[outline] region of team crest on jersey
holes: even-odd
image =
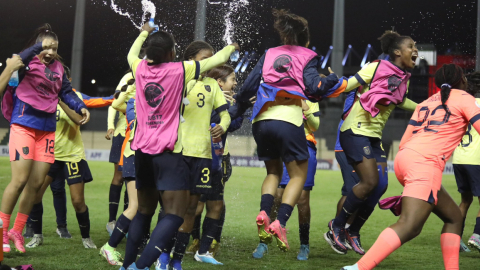
[[[398,88],[402,81],[401,78],[396,75],[393,75],[388,78],[388,87],[389,91],[393,92],[394,91]]]
[[[365,154],[368,155],[372,154],[371,153],[370,147],[369,146],[365,146],[363,149]]]
[[[144,89],[145,98],[149,106],[154,108],[161,104],[163,100],[163,96],[162,98],[161,96],[164,91],[163,87],[160,84],[151,82],[153,83],[147,83]]]
[[[292,65],[292,59],[289,55],[283,54],[276,57],[276,59],[274,61],[273,67],[276,72],[280,73],[284,73],[290,70]]]
[[[44,74],[45,72],[45,77],[49,80],[55,82],[59,80],[60,78],[60,74],[57,73],[52,71],[47,67],[45,67]]]
[[[211,92],[211,87],[208,85],[204,85],[205,88],[207,92]]]
[[[24,154],[27,155],[29,154],[29,147],[23,147],[22,149]]]

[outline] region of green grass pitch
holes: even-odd
[[[339,171],[317,171],[315,187],[312,192],[311,206],[312,212],[310,239],[310,256],[308,261],[297,261],[296,257],[299,247],[298,222],[296,209],[287,225],[289,232],[288,237],[291,249],[288,253],[281,252],[275,245],[269,245],[269,253],[261,260],[253,259],[251,255],[259,240],[256,234],[255,218],[259,211],[260,189],[266,170],[260,168],[248,168],[234,167],[232,179],[227,183],[225,193],[227,212],[222,241],[221,251],[217,258],[225,266],[215,266],[198,263],[190,256],[185,257],[183,265],[184,269],[338,269],[343,266],[353,264],[361,257],[353,252],[343,255],[335,254],[323,239],[323,234],[327,229],[327,223],[333,217],[340,194],[342,179]],[[68,202],[68,227],[73,237],[72,239],[60,239],[55,232],[56,227],[51,190],[44,195],[44,219],[43,223],[44,245],[31,250],[27,249],[27,254],[20,254],[15,251],[5,255],[4,263],[13,266],[24,264],[32,264],[36,270],[70,270],[116,269],[120,267],[111,266],[98,254],[99,250],[85,249],[82,244],[80,234],[73,207]],[[443,269],[443,262],[440,247],[440,234],[442,223],[436,216],[431,215],[420,236],[402,247],[381,263],[378,269]],[[109,187],[113,171],[113,165],[106,162],[89,162],[95,181],[86,185],[86,202],[89,207],[91,223],[91,237],[99,248],[108,241],[108,235],[105,229],[108,217],[108,199]],[[379,210],[378,206],[362,230],[362,240],[364,247],[368,249],[382,230],[397,220],[390,211]],[[460,254],[460,269],[479,269],[480,255],[477,251]],[[10,181],[11,172],[8,158],[2,157],[0,161],[0,193]],[[464,242],[471,235],[479,206],[475,199],[470,210],[466,223]],[[398,195],[403,190],[393,174],[389,174],[390,185],[384,197]],[[453,175],[445,175],[444,185],[456,201],[460,201]],[[124,254],[126,241],[122,241],[117,250]]]

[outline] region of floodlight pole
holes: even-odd
[[[205,36],[206,16],[206,1],[208,0],[197,0],[197,7],[195,25],[195,30],[194,39],[197,40],[205,40]]]
[[[335,0],[334,9],[333,37],[333,41],[332,45],[333,47],[331,63],[331,67],[334,72],[339,76],[343,76],[343,67],[342,62],[344,47],[344,16],[345,0]]]
[[[476,71],[480,71],[480,0],[478,0],[477,3],[477,27],[476,46],[476,60],[475,69]]]
[[[73,36],[72,57],[71,67],[72,87],[81,92],[82,72],[83,50],[84,25],[85,23],[85,8],[86,0],[76,0],[75,19]]]

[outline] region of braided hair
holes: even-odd
[[[444,64],[435,74],[435,85],[441,89],[441,101],[443,106],[446,111],[448,111],[447,105],[445,105],[451,93],[451,89],[459,86],[464,76],[463,70],[460,66],[453,64]]]

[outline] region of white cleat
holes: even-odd
[[[34,234],[32,240],[25,246],[28,248],[35,248],[43,244],[43,235],[41,234]]]
[[[350,266],[346,266],[341,269],[342,270],[359,270],[358,265],[359,264],[357,264]]]
[[[97,248],[95,244],[94,243],[91,238],[82,238],[82,242],[84,246],[84,247],[88,249],[88,248],[95,249]]]

